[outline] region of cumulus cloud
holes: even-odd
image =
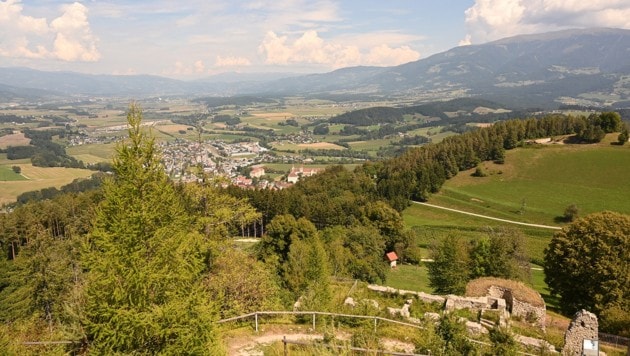
[[[250,66],[251,64],[250,60],[244,57],[227,56],[225,57],[220,56],[216,56],[215,65],[215,67],[237,67]]]
[[[337,68],[360,65],[371,65],[384,66],[401,64],[419,59],[421,54],[407,46],[402,46],[393,48],[386,44],[381,44],[362,49],[355,45],[343,44],[331,41],[326,41],[319,36],[317,31],[310,30],[305,32],[298,38],[292,41],[286,36],[279,36],[272,31],[268,32],[259,47],[259,52],[264,55],[266,63],[270,64],[285,65],[298,63],[307,64],[318,64]]]
[[[162,74],[169,76],[189,76],[197,74],[201,74],[206,72],[206,68],[205,63],[201,60],[197,60],[192,63],[186,63],[180,60],[176,60],[173,64],[172,68],[163,71]]]
[[[466,21],[471,42],[479,43],[524,33],[533,33],[571,28],[592,27],[609,27],[630,28],[630,3],[626,0],[591,0],[587,1],[579,0],[476,0],[474,5],[465,11]]]
[[[49,24],[46,18],[37,18],[24,14],[24,9],[19,0],[9,0],[0,2],[0,42],[2,46],[0,50],[0,56],[23,58],[39,59],[44,58],[53,58],[65,61],[96,61],[101,57],[96,45],[98,40],[92,33],[87,17],[88,9],[83,5],[77,2],[61,7],[61,15],[53,20]]]
[[[460,40],[458,44],[460,46],[467,46],[472,44],[472,39],[470,34],[467,34],[464,39]]]

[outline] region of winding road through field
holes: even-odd
[[[446,210],[459,213],[477,217],[508,223],[526,226],[533,227],[549,229],[557,230],[561,230],[561,227],[537,224],[526,223],[522,222],[504,219],[492,217],[490,216],[473,213],[455,209],[449,208],[427,203],[415,201],[412,201],[413,203],[429,207]]]

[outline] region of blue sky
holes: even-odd
[[[459,45],[477,44],[513,35],[583,27],[607,27],[630,28],[630,0],[392,0],[388,1],[356,0],[343,1],[323,0],[201,0],[173,1],[159,0],[117,1],[0,0],[0,66],[24,66],[44,70],[67,70],[97,74],[150,74],[186,79],[200,78],[223,72],[324,72],[344,67],[360,65],[392,66],[423,58]]]

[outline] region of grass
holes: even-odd
[[[34,167],[29,164],[17,164],[21,169],[22,175],[28,180],[4,181],[0,181],[0,205],[14,202],[19,194],[26,192],[52,187],[58,188],[69,183],[78,178],[86,178],[92,175],[93,171],[82,169],[54,167]]]
[[[107,144],[89,144],[83,145],[73,146],[66,148],[66,152],[77,159],[82,161],[87,164],[93,163],[104,162],[110,162],[114,154],[116,143],[109,143]]]
[[[385,285],[395,288],[400,289],[418,291],[422,291],[428,293],[432,293],[433,289],[429,285],[428,273],[426,266],[404,265],[399,265],[394,269],[390,269],[388,273]]]
[[[630,147],[614,146],[608,144],[598,145],[568,145],[548,146],[538,149],[518,149],[507,152],[505,165],[484,163],[484,167],[491,174],[484,178],[470,177],[471,171],[461,172],[454,178],[446,182],[441,191],[429,200],[433,203],[494,216],[548,225],[559,224],[558,220],[567,206],[574,204],[578,206],[581,215],[604,210],[611,210],[630,215],[630,203],[627,198],[627,193],[630,189]]]
[[[630,201],[626,198],[630,187],[630,147],[611,145],[608,137],[603,143],[595,145],[564,145],[542,146],[538,148],[522,148],[506,152],[506,163],[502,165],[487,162],[482,163],[489,175],[483,178],[471,177],[472,170],[460,173],[445,183],[440,192],[430,197],[429,202],[435,204],[496,217],[525,222],[561,226],[566,224],[559,219],[568,205],[577,204],[581,216],[603,210],[612,210],[630,215]],[[458,235],[472,239],[482,237],[490,228],[511,227],[522,231],[525,238],[525,248],[532,261],[542,263],[544,250],[553,234],[554,230],[524,227],[413,204],[403,212],[404,223],[416,232],[419,246],[426,247],[448,235]],[[540,293],[550,310],[558,310],[559,300],[551,295],[544,280],[544,273],[538,265],[531,272],[531,286]],[[402,289],[417,283],[408,277],[394,276],[390,280]],[[417,267],[416,276],[426,272]]]
[[[0,166],[0,181],[17,181],[26,180],[26,178],[20,174],[14,172],[11,166]]]
[[[522,227],[508,223],[485,219],[416,204],[412,205],[403,211],[403,217],[406,226],[414,230],[418,238],[418,245],[425,248],[430,246],[446,236],[457,235],[469,239],[476,239],[487,235],[492,229],[503,228],[519,229],[525,237],[525,250],[533,261],[540,262],[543,258],[543,251],[555,231],[531,227]]]

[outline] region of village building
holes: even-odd
[[[287,182],[292,183],[297,183],[298,180],[302,177],[309,177],[319,173],[323,171],[323,169],[321,168],[308,167],[306,168],[302,166],[298,168],[292,167],[287,177]]]
[[[398,258],[397,254],[393,251],[388,253],[387,252],[386,257],[387,259],[390,264],[390,266],[392,269],[397,267],[397,262]]]
[[[250,173],[250,177],[253,178],[259,178],[265,175],[265,171],[264,166],[259,166],[257,167],[253,167]]]

